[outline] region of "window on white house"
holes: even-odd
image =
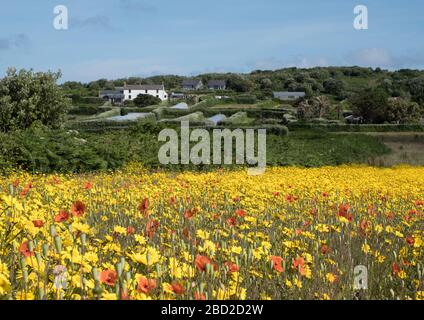
[[[132,97],[131,96],[130,94],[129,97],[130,101]]]

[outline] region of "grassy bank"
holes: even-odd
[[[133,129],[102,133],[83,133],[63,131],[51,131],[43,129],[33,129],[7,134],[0,134],[0,164],[2,171],[17,167],[33,172],[83,172],[101,170],[117,169],[129,162],[137,161],[149,168],[163,168],[173,170],[192,170],[201,171],[217,168],[213,166],[174,165],[164,168],[158,161],[158,152],[163,143],[158,142],[157,136],[161,128],[147,125],[142,125]],[[369,158],[375,158],[388,153],[389,149],[377,138],[369,135],[355,134],[340,134],[315,131],[298,131],[283,137],[277,135],[267,134],[267,163],[272,166],[279,165],[287,165],[313,167],[358,163],[368,163]]]

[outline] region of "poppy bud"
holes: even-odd
[[[54,224],[53,223],[50,227],[50,233],[52,237],[55,237],[56,235],[56,228]]]
[[[131,277],[131,272],[127,271],[129,272],[125,272],[127,273],[125,274],[127,283],[130,283],[131,281],[132,275]]]
[[[28,250],[31,252],[35,251],[34,250],[34,245],[33,241],[29,240],[31,241],[28,241]]]
[[[57,236],[54,238],[55,246],[57,253],[63,252],[62,251],[62,242],[60,236]]]
[[[44,257],[48,257],[49,247],[49,246],[46,242],[44,245],[43,243],[42,250]]]
[[[115,268],[116,272],[117,272],[119,278],[122,275],[124,264],[123,265],[120,261],[119,263],[116,263]]]
[[[96,282],[99,281],[99,273],[97,269],[98,268],[92,268],[92,273],[93,277]]]
[[[86,234],[84,233],[83,232],[80,236],[81,243],[84,245],[86,244]]]

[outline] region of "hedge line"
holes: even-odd
[[[302,123],[289,123],[288,128],[293,131],[299,130],[312,129],[318,129],[330,132],[412,132],[410,131],[419,132],[424,132],[424,125],[416,124],[363,124],[359,125],[339,124],[324,124]]]

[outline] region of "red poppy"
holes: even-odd
[[[214,269],[215,270],[217,270],[217,265],[212,263],[212,261],[206,256],[201,255],[197,255],[195,259],[195,264],[199,271],[206,271],[207,265],[211,265]]]
[[[237,272],[241,269],[240,268],[237,264],[230,262],[225,262],[225,266],[229,269],[228,270],[230,273]]]
[[[83,202],[79,201],[75,201],[72,205],[71,208],[71,212],[74,216],[79,217],[83,216],[85,212],[86,208],[85,204]]]
[[[34,251],[30,251],[28,241],[24,241],[20,246],[19,250],[20,254],[24,256],[24,257],[28,257],[34,255]]]
[[[339,206],[338,215],[338,216],[343,217],[352,222],[353,218],[352,214],[349,213],[350,207],[348,204],[343,204]]]
[[[322,195],[324,198],[329,197],[329,194],[327,192],[323,192]]]
[[[99,278],[100,282],[110,286],[114,286],[117,280],[118,276],[116,271],[112,270],[105,270],[101,272]]]
[[[145,232],[147,237],[148,236],[151,240],[153,238],[159,226],[159,222],[153,219],[149,219],[146,224]]]
[[[322,245],[321,249],[321,253],[324,255],[326,255],[329,251],[329,247],[326,245]]]
[[[170,197],[169,201],[169,205],[172,206],[176,204],[176,199],[173,195],[172,197]]]
[[[128,235],[132,235],[135,234],[135,228],[130,226],[128,227],[127,228],[127,233]]]
[[[311,220],[307,220],[303,222],[303,226],[306,227],[310,226],[312,223],[312,221]]]
[[[195,300],[206,300],[206,297],[204,293],[200,294],[200,292],[195,292],[194,297]]]
[[[412,246],[413,244],[414,246],[415,240],[412,236],[408,237],[407,236],[406,241],[407,243]]]
[[[415,205],[418,206],[424,206],[424,200],[417,200],[416,202],[415,200]]]
[[[185,290],[182,284],[178,282],[175,282],[171,284],[172,291],[176,294],[179,295],[183,294],[185,291]]]
[[[285,198],[286,201],[290,203],[291,203],[295,202],[298,198],[292,195],[286,195]]]
[[[316,216],[318,212],[318,209],[316,208],[311,208],[310,211],[310,213],[312,216]]]
[[[393,275],[397,275],[401,270],[400,266],[396,263],[394,263],[391,265],[392,273]]]
[[[128,290],[126,289],[122,291],[121,294],[121,300],[132,300],[131,296],[128,294]]]
[[[386,215],[386,216],[389,220],[393,220],[395,216],[396,215],[392,212],[388,212]]]
[[[235,212],[236,215],[240,217],[245,217],[246,215],[246,211],[242,209],[237,209]]]
[[[40,228],[44,226],[44,222],[41,220],[34,220],[32,221],[34,226],[35,227]]]
[[[93,185],[91,182],[86,182],[84,185],[84,189],[87,190],[88,190],[92,189]]]
[[[283,258],[279,256],[271,256],[269,260],[273,262],[273,269],[276,271],[280,273],[284,271],[282,264]]]
[[[274,192],[272,193],[274,197],[278,197],[280,194],[280,192]]]
[[[305,262],[304,259],[304,258],[298,256],[296,259],[292,259],[292,262],[293,268],[298,268],[299,266],[303,266]]]
[[[147,198],[145,198],[140,204],[138,207],[139,212],[144,215],[147,215],[148,214],[149,204],[150,206],[149,199]]]
[[[69,218],[69,212],[64,210],[60,210],[58,214],[56,215],[54,220],[59,223],[62,222],[67,221]]]
[[[193,209],[188,209],[184,211],[184,218],[189,219],[190,219],[199,212],[198,211],[196,208],[191,208]]]
[[[152,279],[149,279],[145,277],[140,277],[138,281],[137,290],[140,292],[147,294],[152,290],[156,288],[157,287],[157,283],[156,280]]]
[[[15,188],[19,186],[20,182],[17,178],[16,180],[14,180],[12,184],[14,186],[12,187],[16,187]]]
[[[235,226],[237,222],[236,217],[231,217],[226,220],[226,221],[229,226]]]

